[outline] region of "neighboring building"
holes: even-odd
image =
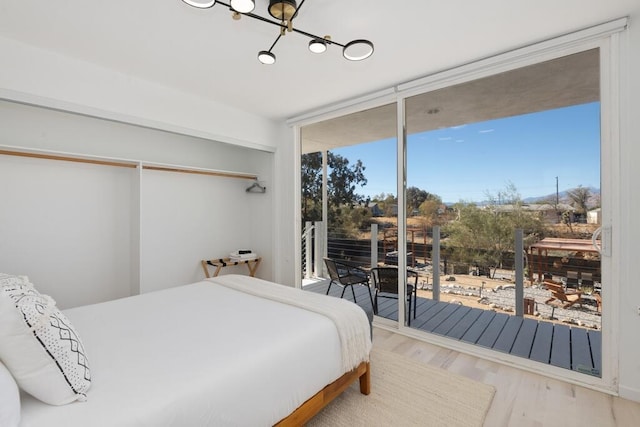
[[[601,224],[601,208],[597,208],[587,212],[587,223],[590,224]]]
[[[379,217],[384,216],[384,213],[379,204],[380,203],[374,202],[369,202],[367,206],[368,209],[370,210],[373,217]]]

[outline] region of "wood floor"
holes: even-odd
[[[485,427],[515,426],[520,427],[607,427],[611,426],[628,427],[640,426],[640,404],[574,385],[457,352],[374,327],[373,336],[374,347],[395,352],[430,365],[444,369],[496,387],[496,393],[485,421]]]

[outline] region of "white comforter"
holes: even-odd
[[[251,426],[272,425],[289,414],[310,397],[343,373],[340,338],[333,321],[318,313],[234,290],[209,281],[65,311],[82,338],[91,363],[93,382],[86,401],[59,407],[49,406],[25,395],[22,399],[22,426]],[[369,325],[361,309],[354,305],[363,320],[362,332],[369,338]],[[343,310],[345,301],[336,300],[335,310]]]

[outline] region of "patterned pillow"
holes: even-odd
[[[13,285],[25,285],[29,284],[28,276],[19,276],[2,273],[0,273],[0,287],[4,286]]]
[[[77,333],[66,317],[57,308],[50,297],[40,294],[28,281],[19,283],[14,279],[10,285],[6,279],[0,288],[0,326],[0,357],[22,389],[43,402],[54,405],[62,405],[78,400],[85,400],[91,381],[90,371],[84,348]]]

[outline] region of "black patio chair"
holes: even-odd
[[[399,291],[398,276],[398,271],[397,267],[376,267],[371,270],[375,290],[374,307],[374,314],[378,314],[378,297],[397,299]],[[407,324],[410,326],[411,320],[411,310],[413,306],[413,318],[416,319],[417,286],[418,273],[412,270],[407,270],[407,285],[406,290],[407,294],[408,308]]]
[[[576,289],[579,287],[579,272],[575,271],[567,271],[566,278],[566,286],[567,288]]]
[[[343,298],[346,288],[350,286],[354,301],[357,303],[355,292],[352,285],[361,285],[366,287],[373,308],[374,305],[369,282],[369,276],[367,272],[360,268],[350,265],[345,262],[329,258],[323,258],[331,280],[328,287],[326,293],[328,296],[331,286],[335,283],[343,288],[341,295],[341,298]]]

